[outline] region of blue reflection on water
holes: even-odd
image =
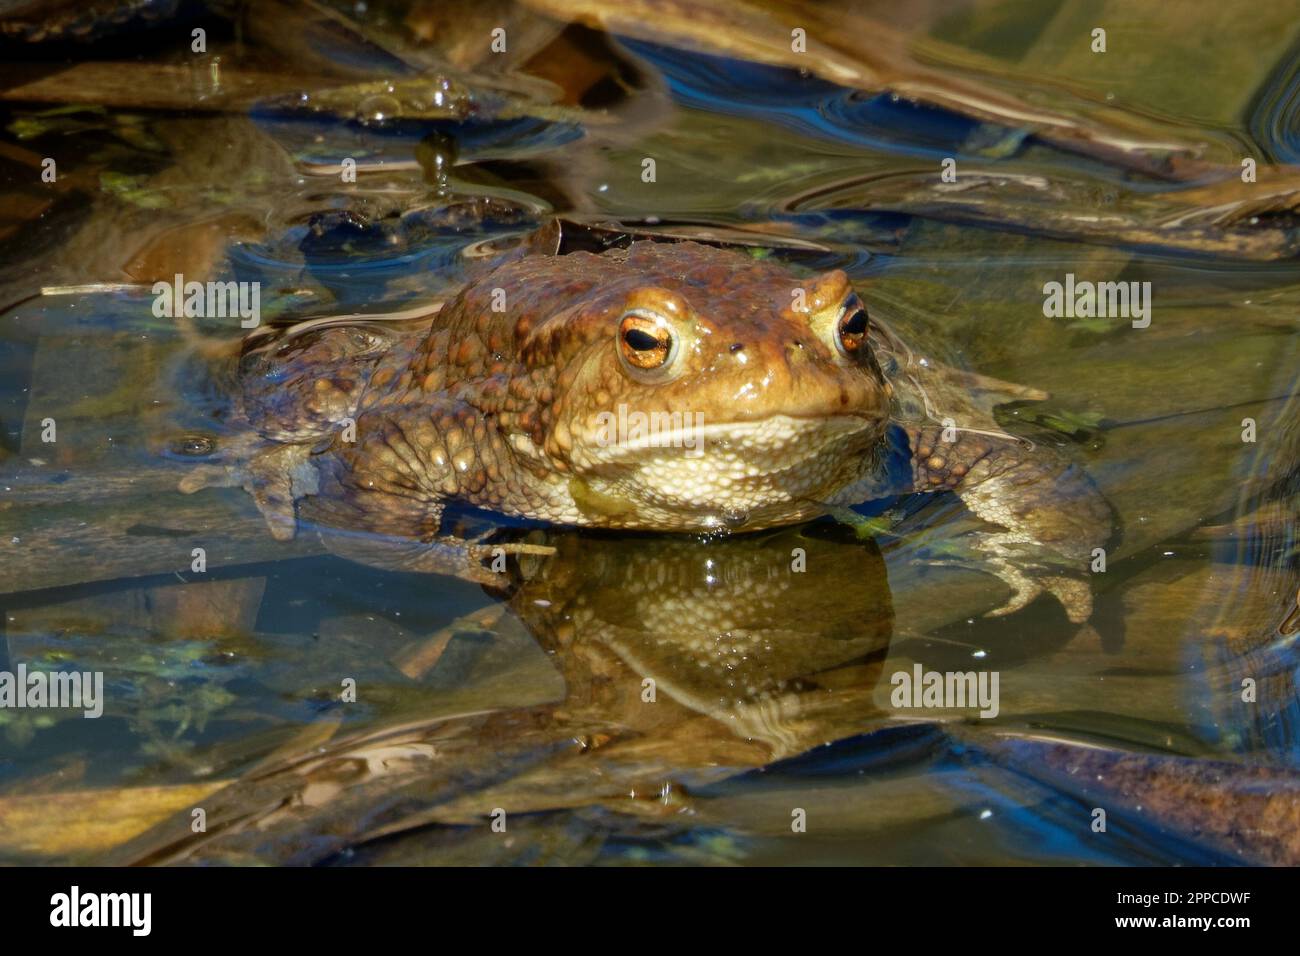
[[[687,107],[755,119],[790,129],[802,135],[851,144],[884,153],[931,157],[953,156],[982,124],[948,111],[907,102],[888,94],[875,94],[843,88],[821,79],[792,70],[659,46],[651,43],[623,38],[622,42],[661,71],[675,101]]]
[[[1279,163],[1292,164],[1300,163],[1300,57],[1289,59],[1270,79],[1256,97],[1250,120],[1250,129],[1265,158]]]

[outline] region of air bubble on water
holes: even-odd
[[[212,438],[200,435],[186,435],[172,442],[172,451],[176,454],[188,457],[194,457],[208,455],[215,449],[215,443]]]
[[[396,118],[400,115],[401,109],[399,102],[392,96],[381,94],[376,94],[362,99],[358,104],[356,110],[356,118],[362,122],[371,123],[382,123]]]
[[[728,510],[723,512],[722,520],[725,525],[730,528],[736,528],[745,524],[749,519],[749,513],[744,511]]]

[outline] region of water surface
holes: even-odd
[[[464,45],[414,47],[482,84],[479,115],[416,115],[401,83],[414,83],[432,114],[436,85],[380,41],[416,28],[379,4],[352,36],[290,35],[273,21],[241,34],[210,18],[211,51],[198,59],[169,41],[110,36],[94,47],[15,47],[12,77],[58,62],[162,64],[194,85],[125,102],[73,84],[65,102],[11,93],[3,104],[0,284],[0,668],[103,672],[105,715],[0,709],[0,859],[4,862],[1182,864],[1296,861],[1296,847],[1251,838],[1248,813],[1296,814],[1296,650],[1278,628],[1295,601],[1297,269],[1280,244],[1253,255],[1178,237],[1161,243],[1062,214],[1114,209],[1140,223],[1214,177],[1178,181],[1020,129],[733,53],[559,24],[522,9],[509,22],[534,46],[500,64]],[[187,435],[224,440],[223,378],[204,352],[241,334],[228,320],[204,320],[196,336],[151,312],[150,282],[174,274],[261,282],[265,319],[406,308],[453,293],[470,248],[516,240],[551,218],[735,240],[802,270],[847,269],[877,314],[932,359],[1051,392],[1050,400],[1002,407],[1003,428],[1069,450],[1092,474],[1119,517],[1089,625],[1073,625],[1048,597],[1009,617],[986,618],[1007,590],[961,550],[974,521],[950,495],[863,504],[878,533],[830,519],[780,531],[711,539],[518,529],[558,548],[556,557],[514,568],[506,590],[370,567],[330,554],[312,534],[274,543],[242,490],[179,494]],[[1298,147],[1294,10],[1263,31],[1209,12],[1179,33],[1156,17],[1106,7],[1114,45],[1102,67],[1077,37],[1082,4],[988,4],[893,23],[944,77],[990,76],[1028,104],[1063,104],[1197,144],[1205,163],[1291,163]],[[924,670],[999,672],[1000,713],[902,711],[891,703],[891,674]],[[1152,321],[1045,318],[1042,286],[1065,277],[1152,283]],[[1007,177],[988,209],[932,199],[944,158],[965,175]],[[1037,177],[1062,191],[1037,206],[1011,182]],[[59,189],[33,187],[45,155],[59,158]],[[539,82],[562,78],[562,96],[542,109],[530,97]],[[1288,242],[1293,221],[1241,226]],[[395,92],[318,91],[392,80]],[[355,185],[331,171],[348,157],[362,169]],[[253,94],[218,105],[245,72]],[[1123,52],[1135,35],[1160,58]],[[807,553],[807,572],[789,572],[794,549]],[[1203,44],[1253,55],[1201,56]]]

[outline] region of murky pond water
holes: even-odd
[[[635,2],[573,24],[544,2],[498,10],[510,44],[494,55],[488,19],[393,4],[262,9],[233,27],[219,12],[84,41],[7,31],[0,158],[0,672],[102,673],[102,717],[67,709],[0,707],[0,862],[560,863],[1296,863],[1300,858],[1295,634],[1282,626],[1296,599],[1297,191],[1290,163],[1300,147],[1298,11],[1203,12],[1183,30],[1121,4],[941,3],[905,14],[870,4],[791,6],[785,13],[656,18]],[[541,229],[559,215],[570,242],[616,243],[623,234],[705,238],[810,271],[846,269],[873,311],[926,359],[1051,393],[996,410],[1003,430],[1062,450],[1086,468],[1116,512],[1116,530],[1089,576],[1096,608],[1081,626],[1047,596],[1008,617],[985,617],[1009,592],[961,543],[979,523],[951,493],[864,503],[855,515],[767,532],[712,537],[584,532],[463,516],[555,548],[554,556],[512,562],[500,588],[368,565],[334,555],[314,533],[276,542],[243,490],[177,491],[182,475],[229,436],[226,351],[242,334],[238,317],[158,318],[152,284],[175,276],[260,283],[262,322],[415,309],[453,294],[470,261]],[[923,672],[997,674],[996,715],[970,707],[898,706],[896,675]],[[1046,285],[1078,281],[1149,290],[1148,316],[1046,315]],[[790,45],[799,24],[807,27],[811,66]],[[1108,25],[1109,50],[1090,49],[1093,20]]]

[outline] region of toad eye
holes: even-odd
[[[652,313],[638,310],[625,313],[620,320],[618,335],[618,347],[621,360],[630,371],[653,372],[666,369],[671,365],[677,351],[677,340],[672,327],[665,319]]]
[[[836,326],[836,344],[840,351],[848,357],[854,357],[860,354],[866,341],[869,328],[869,319],[865,308],[857,296],[853,296],[845,302],[840,312]]]

